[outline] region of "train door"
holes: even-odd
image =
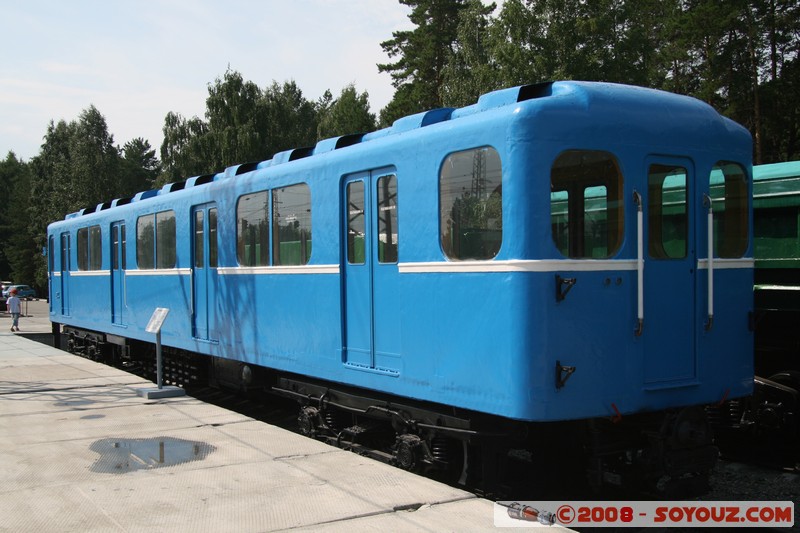
[[[126,232],[125,223],[120,221],[112,223],[111,230],[111,289],[112,311],[112,322],[117,325],[125,325],[125,311],[127,306],[126,299],[126,282],[125,278],[126,262]]]
[[[645,383],[660,386],[673,382],[680,382],[695,379],[696,361],[696,276],[697,258],[694,213],[691,200],[695,182],[691,163],[685,159],[659,158],[648,162],[648,184],[643,217],[645,223],[643,252],[644,256],[643,294],[644,326],[642,335],[647,348],[644,367]],[[659,325],[648,328],[647,324]]]
[[[70,234],[65,232],[61,234],[60,240],[61,242],[60,251],[60,282],[61,304],[61,314],[65,316],[70,316],[70,296],[69,292],[70,284],[71,253]]]
[[[345,249],[342,258],[344,311],[343,315],[344,348],[343,361],[354,366],[394,372],[399,368],[400,344],[400,327],[398,305],[398,246],[397,177],[391,168],[351,175],[344,181],[342,219]]]
[[[212,203],[194,207],[192,211],[192,230],[194,238],[192,249],[192,314],[193,334],[195,338],[206,340],[217,340],[215,316],[213,312],[213,306],[215,301],[217,282],[217,206]]]

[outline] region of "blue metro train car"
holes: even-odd
[[[751,138],[747,131],[696,99],[653,90],[604,83],[552,82],[495,91],[464,108],[433,110],[401,119],[385,130],[324,140],[311,148],[290,149],[262,162],[241,165],[86,209],[48,226],[51,321],[68,335],[74,352],[134,360],[149,350],[154,337],[144,330],[155,308],[170,308],[161,342],[175,359],[198,361],[212,382],[248,388],[261,387],[297,399],[302,405],[299,421],[305,433],[355,441],[371,419],[389,421],[396,433],[389,448],[397,463],[407,468],[454,463],[465,474],[504,446],[536,449],[545,439],[535,437],[538,428],[581,428],[580,449],[593,480],[616,482],[644,469],[650,479],[708,472],[717,456],[698,406],[750,394],[753,384],[751,194]]]

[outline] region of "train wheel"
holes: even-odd
[[[319,412],[317,408],[310,406],[302,406],[298,415],[298,424],[300,432],[305,436],[312,438],[317,436],[319,424]]]
[[[419,436],[411,434],[398,435],[395,445],[394,454],[394,462],[396,466],[408,471],[414,471],[419,465],[421,452],[422,440]]]

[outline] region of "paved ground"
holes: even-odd
[[[137,396],[137,390],[153,385],[125,372],[73,356],[25,337],[50,333],[47,301],[29,302],[18,333],[10,333],[10,316],[0,313],[0,525],[0,532],[133,531],[152,532],[379,531],[493,531],[493,503],[460,490],[318,442],[189,397],[149,400]]]
[[[21,304],[22,315],[19,322],[20,329],[20,333],[24,335],[30,333],[51,333],[51,325],[49,319],[49,303],[45,300],[23,300]],[[6,331],[10,333],[11,317],[7,312],[5,302],[0,302],[0,331]]]

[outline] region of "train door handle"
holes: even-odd
[[[643,280],[644,274],[644,257],[643,252],[644,246],[643,223],[643,200],[641,195],[638,191],[634,190],[633,195],[634,202],[637,206],[637,303],[637,324],[634,332],[637,337],[642,335],[644,319],[644,284]]]
[[[714,268],[713,245],[714,233],[713,210],[713,199],[707,194],[703,194],[703,204],[708,208],[707,219],[707,244],[708,276],[708,319],[705,325],[705,330],[710,331],[713,327],[714,305],[713,307],[714,291]]]

